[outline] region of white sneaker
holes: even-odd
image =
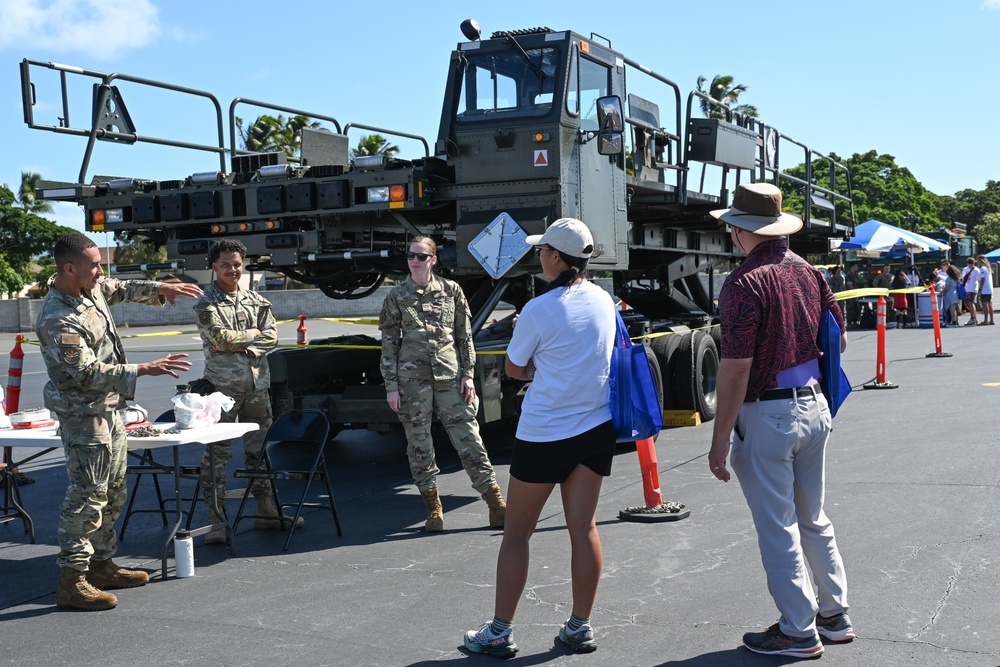
[[[464,638],[464,646],[473,653],[486,654],[506,658],[512,657],[518,652],[518,648],[513,639],[512,629],[508,629],[499,635],[494,634],[489,623],[484,623],[478,631],[471,630],[466,632]]]

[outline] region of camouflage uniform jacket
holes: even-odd
[[[231,294],[224,291],[213,282],[195,304],[196,320],[203,343],[205,359],[205,377],[225,393],[247,394],[270,388],[270,378],[266,354],[277,345],[278,339],[275,320],[269,301],[255,292],[239,288],[237,292]],[[250,338],[249,329],[257,329],[262,333],[256,338]]]
[[[50,379],[43,389],[44,403],[47,408],[61,414],[97,414],[118,408],[134,397],[137,377],[137,365],[126,363],[125,354],[109,306],[121,302],[135,302],[162,306],[165,301],[158,293],[161,283],[154,281],[103,279],[93,291],[83,290],[81,297],[74,297],[55,288],[51,279],[48,293],[36,320],[35,326],[43,359]]]
[[[379,317],[379,328],[382,332],[381,372],[384,378],[386,391],[398,391],[399,381],[414,380],[450,380],[461,376],[473,378],[475,365],[475,351],[472,339],[469,308],[465,295],[456,283],[432,274],[429,283],[422,288],[409,277],[387,294]]]

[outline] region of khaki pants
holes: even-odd
[[[832,526],[823,509],[825,486],[825,450],[831,427],[831,416],[825,396],[818,392],[799,393],[799,399],[746,402],[741,409],[732,448],[731,461],[752,514],[769,591],[781,615],[779,622],[782,632],[795,637],[814,636],[816,611],[827,617],[847,611],[847,579]]]

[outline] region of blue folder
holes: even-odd
[[[821,319],[818,335],[818,346],[824,355],[820,358],[821,377],[820,384],[822,390],[827,399],[831,411],[831,415],[835,417],[843,402],[851,392],[851,385],[841,366],[841,331],[836,319],[830,311],[825,311]]]

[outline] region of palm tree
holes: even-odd
[[[759,115],[756,106],[745,104],[735,106],[741,93],[747,91],[747,86],[741,84],[733,86],[734,77],[730,76],[716,75],[712,80],[708,90],[704,90],[704,85],[707,80],[705,76],[699,76],[697,82],[697,91],[706,95],[734,113],[744,116],[755,117]],[[699,99],[702,112],[706,117],[711,118],[725,119],[727,115],[725,109],[712,105],[706,99]]]
[[[307,116],[297,115],[286,119],[282,114],[275,117],[268,115],[261,115],[245,130],[243,126],[243,119],[236,118],[237,127],[244,150],[254,152],[282,152],[289,156],[293,156],[300,150],[302,129],[307,127],[313,129],[321,129],[320,123],[311,121]]]
[[[350,157],[353,158],[361,156],[372,156],[376,155],[395,156],[400,152],[398,147],[389,143],[387,139],[378,134],[372,134],[361,138],[356,148],[350,149]]]
[[[26,212],[34,214],[53,213],[53,208],[50,202],[36,199],[36,187],[37,181],[41,179],[41,175],[37,173],[21,171],[21,182],[15,202]]]

